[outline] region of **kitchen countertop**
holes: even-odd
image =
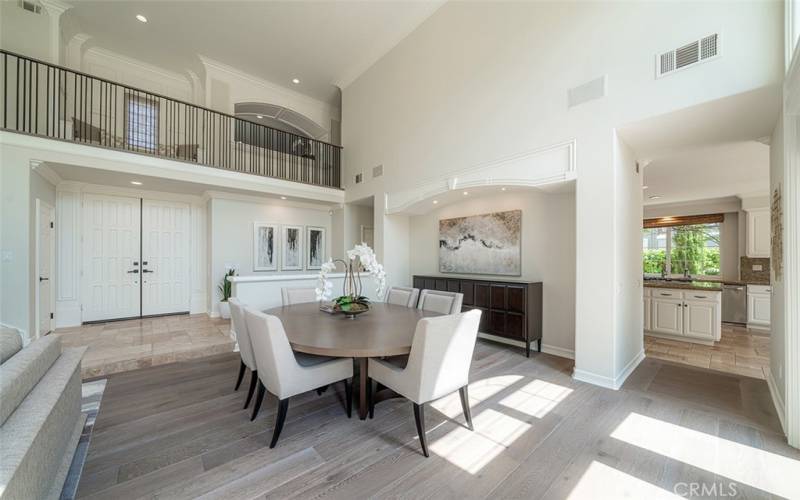
[[[648,280],[644,280],[644,287],[655,288],[680,289],[712,291],[722,291],[722,282],[698,281],[685,282],[679,281],[670,281]]]

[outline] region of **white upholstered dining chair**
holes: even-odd
[[[368,362],[368,371],[370,378],[412,401],[416,424],[423,453],[427,458],[428,452],[425,431],[424,410],[425,404],[459,390],[465,419],[469,429],[473,430],[468,398],[468,377],[479,325],[481,311],[476,309],[463,313],[422,319],[418,321],[413,339],[410,353],[405,368],[398,367],[387,361],[371,358]],[[374,412],[374,400],[370,399],[370,413]]]
[[[304,303],[318,302],[316,294],[315,288],[281,288],[282,300],[282,304],[285,306]]]
[[[251,371],[251,378],[245,403],[243,408],[246,409],[249,405],[258,382],[257,373],[257,368],[250,338],[244,316],[244,305],[236,298],[229,298],[228,302],[230,306],[232,323],[233,328],[239,348],[240,360],[240,368],[234,391],[239,389],[245,373],[246,368]]]
[[[277,442],[284,423],[288,408],[289,398],[296,395],[341,381],[345,384],[345,397],[346,413],[350,418],[352,410],[352,391],[353,363],[351,358],[332,359],[317,357],[301,358],[293,352],[281,322],[277,317],[265,314],[250,308],[245,308],[245,317],[248,330],[250,334],[257,366],[263,368],[258,372],[259,388],[256,403],[256,413],[266,390],[280,399],[270,448],[274,448]],[[301,364],[300,360],[306,360],[313,364],[305,365]]]
[[[412,308],[416,307],[416,305],[419,295],[419,289],[407,287],[392,287],[387,291],[385,302],[391,304],[399,305]]]
[[[461,312],[463,297],[462,293],[451,292],[423,289],[420,295],[419,302],[417,307],[422,310],[436,312],[443,314],[456,314]]]

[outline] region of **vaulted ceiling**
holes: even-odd
[[[95,45],[168,69],[180,71],[199,65],[198,55],[206,56],[256,76],[338,106],[338,88],[346,86],[412,31],[442,5],[442,0],[425,2],[377,1],[318,2],[228,1],[187,2],[183,1],[78,1],[62,17],[62,28],[67,39],[79,33],[90,35]],[[136,20],[138,13],[148,18],[146,24]],[[294,78],[300,79],[299,85],[291,83]]]

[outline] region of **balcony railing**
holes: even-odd
[[[2,129],[10,131],[192,163],[250,174],[334,188],[341,188],[341,147],[262,125],[192,104],[9,52],[0,50],[0,81],[2,85],[2,99],[0,111]]]

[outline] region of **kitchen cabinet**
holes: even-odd
[[[756,208],[747,210],[746,227],[746,256],[753,258],[761,258],[770,257],[771,252],[770,231],[770,212],[768,208]]]
[[[770,315],[771,313],[771,287],[759,285],[748,285],[747,290],[747,324],[748,328],[761,329],[769,329],[771,321]]]
[[[721,292],[717,291],[691,290],[656,288],[646,289],[644,299],[645,316],[644,327],[645,333],[656,336],[709,344],[719,340],[721,336]]]

